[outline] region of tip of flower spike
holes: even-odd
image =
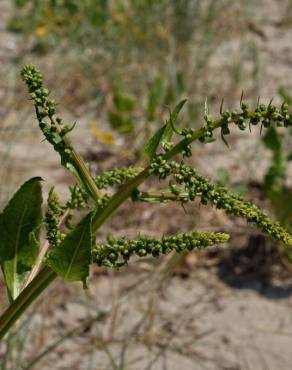
[[[42,76],[40,72],[35,66],[28,64],[27,64],[22,67],[20,74],[23,80],[28,86],[30,89],[31,90],[35,90],[41,87],[42,85]]]
[[[34,66],[29,64],[27,64],[23,66],[20,73],[23,79],[28,79],[32,77],[36,76],[40,77],[41,75],[40,71]]]
[[[292,245],[292,237],[288,232],[284,232],[284,234],[282,238],[279,238],[280,241],[282,239],[283,242],[286,246],[291,247]]]

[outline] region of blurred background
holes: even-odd
[[[257,100],[292,103],[292,0],[42,0],[0,0],[0,209],[4,206],[10,196],[21,183],[33,176],[41,176],[44,180],[45,196],[52,185],[64,201],[68,196],[68,186],[75,181],[60,165],[58,156],[43,139],[36,122],[31,102],[19,77],[19,70],[24,63],[34,63],[44,74],[46,83],[59,105],[60,115],[69,123],[77,122],[72,138],[74,145],[89,163],[94,174],[117,167],[144,164],[143,148],[146,141],[168,116],[168,107],[172,107],[182,98],[189,99],[182,115],[184,126],[198,127],[203,123],[204,103],[207,96],[213,118],[218,116],[222,97],[226,109],[238,109],[242,90],[246,101],[255,107]],[[119,210],[98,235],[101,239],[110,233],[132,237],[140,233],[156,236],[194,229],[229,232],[232,238],[227,246],[199,252],[135,261],[118,271],[93,268],[89,290],[84,291],[80,284],[65,284],[58,280],[35,305],[27,317],[19,323],[17,332],[10,334],[0,346],[0,370],[22,369],[93,370],[208,369],[212,370],[291,369],[292,321],[292,251],[285,251],[242,221],[208,207],[187,206],[185,210],[179,205],[147,205],[128,202]],[[234,131],[229,138],[229,149],[220,140],[206,145],[195,143],[192,164],[202,173],[227,186],[267,210],[285,226],[291,230],[292,213],[291,132],[271,129],[262,133],[255,127],[251,133]],[[6,306],[5,289],[1,285],[1,310]]]

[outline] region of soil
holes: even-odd
[[[177,205],[163,205],[133,204],[129,202],[120,209],[97,237],[102,238],[109,233],[132,236],[141,233],[159,235],[194,229],[230,232],[231,240],[229,245],[180,256],[170,256],[159,259],[143,259],[135,261],[118,271],[92,268],[90,288],[84,291],[80,284],[65,284],[60,279],[53,284],[19,325],[19,341],[25,345],[19,352],[20,362],[13,362],[17,356],[12,353],[6,369],[56,370],[115,369],[135,370],[139,369],[242,370],[290,370],[292,366],[291,350],[292,342],[292,281],[291,266],[275,244],[241,221],[209,208],[187,206],[185,210]],[[63,200],[68,195],[67,186],[74,180],[60,165],[58,156],[47,143],[43,143],[24,89],[18,81],[19,66],[25,61],[38,62],[48,70],[49,82],[57,91],[60,87],[54,78],[59,74],[54,69],[54,57],[46,56],[38,57],[29,53],[31,39],[7,31],[6,24],[12,13],[12,1],[0,0],[0,159],[1,205],[24,180],[34,176],[43,176],[45,195],[53,184]],[[291,65],[292,61],[292,15],[287,12],[289,1],[266,0],[254,2],[250,0],[246,35],[256,48],[259,67],[257,90],[249,97],[254,98],[256,92],[266,102],[273,97],[279,102],[278,88],[283,87],[292,93]],[[194,149],[195,164],[204,174],[212,176],[222,167],[232,174],[230,185],[261,181],[268,165],[269,155],[259,143],[259,132],[234,134],[230,140],[231,151],[218,141],[210,146],[199,146]],[[115,150],[108,150],[89,134],[93,113],[89,111],[78,118],[78,124],[72,138],[78,149],[90,162],[93,169],[111,168],[125,161]],[[226,63],[230,51],[237,47],[241,36],[220,46],[210,61],[210,68],[220,71]],[[4,362],[12,348],[6,340],[0,348],[0,361]],[[61,112],[69,122],[75,120],[78,109],[72,113],[67,110]],[[5,290],[1,285],[1,309],[6,305]],[[243,89],[252,82],[243,80]],[[257,197],[254,202],[268,205]]]

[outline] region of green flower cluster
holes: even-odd
[[[272,104],[272,100],[268,105],[257,103],[255,110],[250,110],[249,104],[241,100],[240,103],[240,111],[229,111],[227,110],[223,111],[223,101],[221,105],[220,112],[221,118],[217,121],[212,120],[207,108],[204,116],[206,124],[202,129],[202,134],[199,138],[200,142],[206,143],[214,141],[213,134],[213,130],[218,127],[221,127],[221,136],[224,142],[227,143],[224,136],[230,134],[230,130],[229,125],[233,123],[242,131],[249,127],[251,130],[251,126],[261,124],[261,127],[268,128],[275,124],[278,127],[292,127],[292,116],[288,110],[288,106],[285,102],[279,107]],[[186,128],[181,131],[181,135],[185,137],[186,139],[191,141],[192,137],[196,130],[190,128]]]
[[[93,178],[96,185],[99,190],[114,186],[123,184],[130,179],[136,176],[143,169],[139,168],[131,167],[127,168],[123,168],[115,169],[111,171],[107,171]],[[67,203],[67,207],[71,209],[83,209],[89,206],[89,197],[86,191],[82,189],[79,185],[75,184],[74,186],[70,186],[69,188],[71,195],[70,199]]]
[[[107,171],[95,177],[94,180],[99,190],[100,189],[105,189],[112,186],[121,185],[130,179],[134,177],[140,172],[144,169],[141,168],[129,167],[125,167],[121,168],[115,169],[111,171]]]
[[[201,249],[206,247],[223,243],[229,239],[229,235],[222,233],[213,233],[193,232],[191,233],[180,233],[176,235],[157,239],[144,236],[134,240],[129,240],[124,238],[120,239],[109,237],[105,244],[97,244],[92,250],[92,262],[98,264],[99,266],[114,267],[119,267],[127,263],[131,256],[136,255],[140,257],[150,255],[154,257],[158,257],[162,254],[167,254],[173,251],[180,252],[186,250]]]
[[[111,198],[111,196],[107,194],[105,194],[99,198],[95,203],[95,211],[98,212],[104,208],[105,208]]]
[[[64,212],[64,210],[60,203],[59,198],[56,192],[52,188],[49,194],[47,203],[48,207],[45,217],[46,233],[47,239],[50,245],[51,246],[55,246],[59,245],[65,236],[60,230],[60,219]]]
[[[243,200],[243,198],[230,192],[227,188],[213,184],[207,179],[197,173],[197,171],[187,166],[183,163],[178,163],[174,161],[167,162],[161,155],[156,157],[150,166],[153,174],[157,175],[160,179],[164,179],[172,174],[177,184],[183,186],[184,196],[183,198],[178,197],[180,192],[175,184],[170,185],[171,192],[176,195],[179,201],[184,202],[190,200],[194,200],[197,195],[200,195],[201,203],[205,205],[209,202],[219,209],[224,209],[226,213],[231,214],[245,218],[248,222],[254,225],[271,237],[282,242],[287,245],[292,245],[292,236],[277,222],[272,221],[267,214],[251,203]]]
[[[21,76],[28,88],[31,98],[34,102],[37,117],[39,124],[39,126],[48,142],[52,144],[55,150],[60,154],[61,158],[62,164],[68,167],[68,165],[72,160],[71,156],[72,152],[71,146],[66,142],[64,140],[65,135],[74,128],[63,124],[62,118],[58,117],[54,118],[56,111],[56,105],[55,101],[48,98],[49,94],[49,91],[43,87],[43,81],[41,73],[34,66],[26,65],[21,69]]]
[[[79,185],[76,184],[72,186],[69,186],[70,195],[70,199],[66,204],[67,207],[71,209],[84,209],[89,206],[88,205],[90,197],[86,191],[82,189]]]

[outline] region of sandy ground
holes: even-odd
[[[158,261],[139,261],[118,272],[96,270],[92,272],[92,282],[89,291],[83,291],[79,284],[66,285],[58,280],[38,303],[34,311],[24,321],[23,333],[27,339],[20,363],[6,369],[22,369],[47,370],[53,367],[57,370],[114,369],[135,370],[139,369],[242,370],[290,370],[292,366],[291,350],[292,342],[292,281],[288,272],[282,279],[281,270],[283,266],[276,263],[271,265],[272,277],[265,280],[259,273],[243,275],[235,282],[236,269],[231,273],[226,266],[221,270],[223,256],[228,259],[228,250],[217,258],[192,253],[168,273],[172,262],[169,258]],[[10,1],[0,0],[0,105],[1,127],[0,150],[1,202],[17,186],[27,178],[37,175],[45,179],[45,192],[53,183],[62,197],[66,195],[66,186],[72,179],[59,165],[59,158],[43,140],[35,125],[31,108],[25,99],[25,89],[19,101],[18,71],[25,47],[22,37],[8,32],[5,25],[11,11]],[[258,77],[258,92],[264,101],[277,96],[278,87],[283,86],[292,92],[292,14],[286,12],[288,1],[266,1],[250,2],[249,27],[248,37],[257,48],[260,70]],[[196,227],[203,230],[209,224],[211,229],[239,230],[231,242],[230,248],[246,247],[248,242],[244,236],[248,228],[241,222],[228,219],[222,213],[190,211],[186,216],[181,208],[161,209],[142,206],[132,208],[128,205],[122,208],[107,226],[103,233],[110,231],[133,235],[137,230],[158,234]],[[258,132],[252,134],[235,135],[231,142],[232,154],[226,155],[226,148],[220,143],[216,143],[211,147],[200,147],[193,152],[199,156],[197,164],[206,174],[211,175],[221,166],[232,171],[232,182],[260,179],[266,168],[268,156],[258,144]],[[93,143],[88,134],[88,117],[78,118],[78,127],[74,137],[81,152],[86,153],[86,148]],[[220,46],[210,61],[212,68],[220,70],[239,39]],[[36,356],[65,334],[69,337],[33,366],[25,367]],[[0,354],[3,359],[7,346],[3,344]],[[63,112],[70,119],[74,120],[70,112]],[[249,85],[250,81],[243,81],[243,88]],[[257,266],[261,272],[263,266]]]

